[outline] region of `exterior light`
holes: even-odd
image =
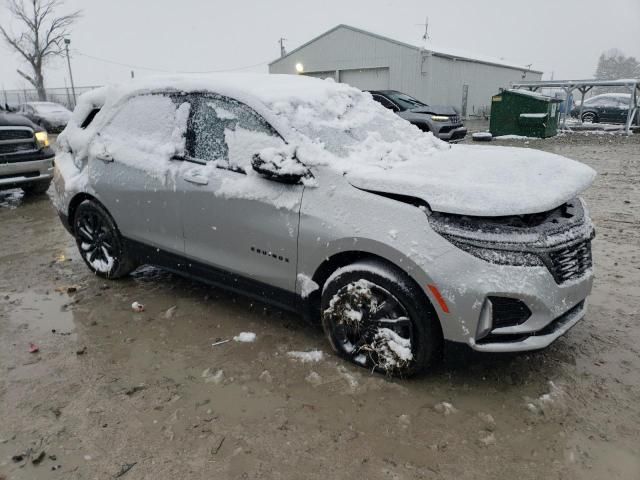
[[[304,71],[304,65],[301,63],[297,63],[295,66],[296,72],[300,74],[302,74]]]

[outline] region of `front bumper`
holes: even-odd
[[[584,317],[586,309],[586,300],[592,289],[593,273],[590,269],[580,277],[559,285],[545,266],[522,266],[499,265],[487,262],[456,248],[438,258],[436,268],[429,269],[431,280],[440,290],[449,311],[438,311],[445,340],[468,344],[474,350],[485,352],[514,352],[534,350],[545,348],[566,332]],[[530,316],[519,325],[496,327],[492,324],[488,335],[479,336],[482,308],[489,297],[504,297],[521,301],[530,311]],[[438,298],[432,298],[432,303],[437,306]]]
[[[467,132],[467,128],[463,126],[451,129],[448,129],[447,126],[443,126],[435,135],[442,140],[449,141],[460,141],[466,136]]]
[[[31,183],[43,181],[48,181],[52,179],[54,167],[53,162],[53,157],[43,159],[17,162],[7,163],[0,163],[0,188],[12,188]]]

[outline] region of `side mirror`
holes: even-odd
[[[266,178],[279,182],[289,184],[296,184],[301,183],[304,178],[311,178],[313,177],[309,169],[298,160],[291,148],[267,148],[254,155],[251,162],[253,170]]]

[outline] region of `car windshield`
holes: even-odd
[[[304,101],[294,103],[287,110],[286,121],[291,129],[316,143],[321,143],[325,150],[339,157],[348,157],[363,149],[375,150],[370,159],[372,162],[389,159],[393,151],[399,146],[419,145],[427,152],[440,142],[431,136],[427,137],[411,124],[362,93],[346,87],[335,92],[325,101],[311,104]]]
[[[398,92],[388,92],[385,94],[404,110],[411,109],[419,107],[427,106],[428,105],[408,95]]]

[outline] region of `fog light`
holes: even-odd
[[[476,335],[476,340],[480,340],[486,336],[491,332],[493,324],[493,306],[491,301],[487,298],[484,302],[481,309]]]
[[[49,146],[49,142],[48,135],[46,131],[40,131],[35,133],[35,138],[39,148],[41,149]]]

